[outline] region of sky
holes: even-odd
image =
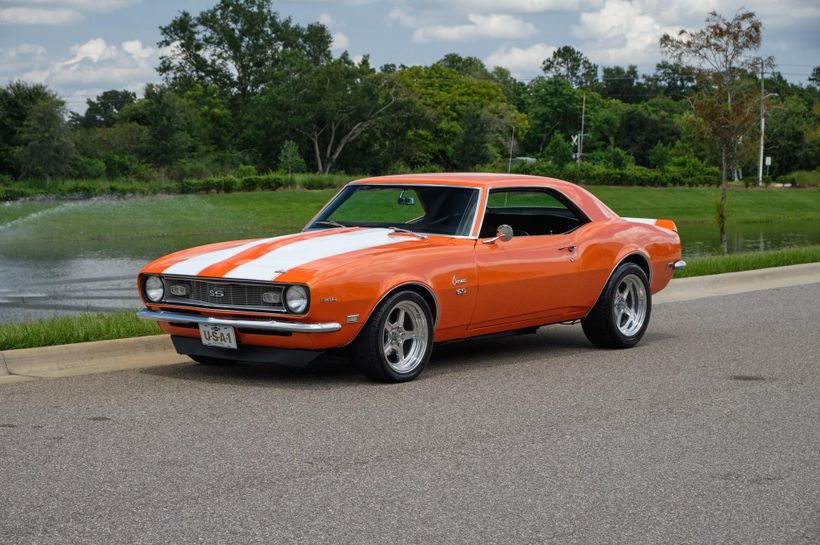
[[[637,64],[640,73],[650,73],[661,57],[657,39],[664,33],[700,28],[709,10],[731,17],[740,7],[755,11],[765,27],[761,54],[774,56],[779,71],[792,82],[805,83],[813,66],[820,65],[820,0],[739,1],[731,0],[413,0],[402,2],[391,0],[303,0],[273,3],[279,14],[301,24],[318,21],[326,25],[334,37],[334,54],[346,50],[355,58],[368,53],[374,66],[389,63],[411,65],[432,63],[451,52],[480,58],[489,66],[506,66],[518,79],[528,80],[538,75],[542,61],[561,45],[573,45],[600,66]],[[146,83],[160,81],[155,69],[159,55],[160,26],[168,23],[183,9],[195,14],[214,5],[217,0],[0,0],[0,84],[16,79],[44,83],[57,92],[72,110],[82,111],[86,100],[108,89],[128,89],[140,93]]]

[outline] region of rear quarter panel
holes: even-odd
[[[576,231],[577,249],[579,264],[579,284],[578,295],[582,305],[591,309],[597,300],[610,276],[620,262],[631,255],[636,254],[642,256],[650,265],[650,289],[653,294],[666,287],[672,276],[673,270],[668,266],[681,258],[680,240],[676,232],[651,225],[633,223],[617,218],[609,220],[588,223]]]

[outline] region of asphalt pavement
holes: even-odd
[[[372,543],[570,543],[661,543],[816,544],[820,542],[820,283],[657,305],[645,340],[634,349],[616,351],[591,348],[577,325],[545,327],[536,335],[437,346],[431,364],[418,381],[399,385],[370,384],[342,361],[328,358],[303,371],[250,364],[221,369],[190,364],[4,385],[0,390],[0,544]]]

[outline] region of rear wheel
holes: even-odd
[[[432,315],[428,303],[418,294],[411,291],[401,291],[390,296],[379,305],[361,331],[353,347],[353,356],[357,366],[362,373],[373,380],[387,382],[402,382],[412,380],[422,372],[431,354],[433,342],[433,324]]]
[[[188,355],[189,358],[198,363],[203,365],[216,366],[223,366],[235,364],[236,360],[218,358],[202,356]]]
[[[582,321],[583,330],[588,339],[597,346],[609,348],[629,348],[638,343],[644,334],[649,322],[651,311],[651,295],[647,277],[642,268],[633,263],[624,263],[618,267],[611,277],[593,309]]]

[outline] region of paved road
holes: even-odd
[[[363,381],[354,371],[328,360],[304,372],[257,366],[216,369],[190,365],[7,385],[0,388],[0,544],[222,543],[662,543],[817,544],[820,537],[820,284],[656,306],[649,333],[640,347],[625,352],[591,349],[577,326],[544,328],[538,335],[440,347],[422,379],[406,385],[378,385]]]

